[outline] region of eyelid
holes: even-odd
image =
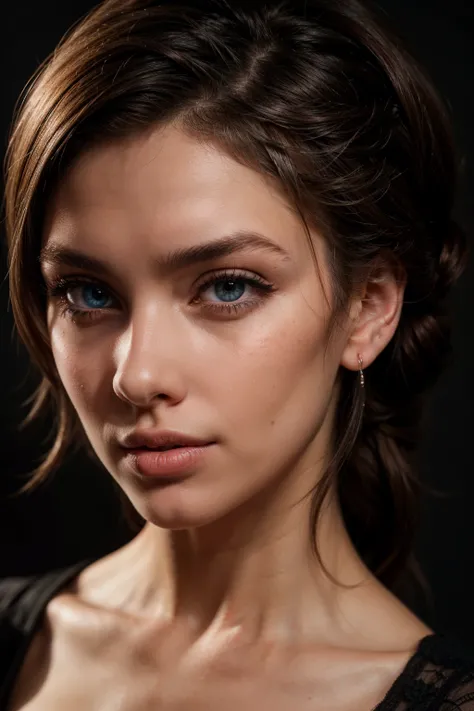
[[[50,293],[65,287],[71,289],[84,284],[85,283],[89,283],[100,287],[107,291],[116,298],[120,300],[118,296],[115,293],[115,289],[109,286],[103,279],[83,274],[76,273],[72,274],[60,275],[53,277],[45,277],[45,283],[47,292]]]
[[[222,281],[243,280],[260,291],[262,296],[266,293],[268,294],[275,290],[275,285],[256,272],[234,267],[210,270],[202,275],[193,285],[193,290],[197,293],[190,302],[194,304],[200,301],[200,295],[214,284]],[[58,298],[67,307],[75,308],[67,299],[67,293],[72,290],[90,284],[97,286],[105,291],[109,297],[121,303],[121,300],[108,285],[98,278],[83,274],[70,274],[47,280],[47,291],[50,298]],[[112,307],[104,307],[96,309],[76,309],[84,314],[90,311],[98,312],[110,311]]]
[[[229,266],[210,269],[205,272],[200,274],[199,278],[194,281],[192,285],[193,288],[199,288],[216,278],[255,278],[263,283],[270,283],[267,278],[257,271],[240,267]],[[75,286],[74,282],[77,281],[78,285],[84,282],[88,282],[106,289],[118,299],[120,300],[116,293],[116,290],[107,283],[103,278],[94,276],[88,274],[75,272],[70,274],[50,276],[43,275],[47,291],[50,291],[63,285],[68,285],[70,289]]]

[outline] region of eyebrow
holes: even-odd
[[[277,255],[285,260],[291,260],[290,255],[280,246],[258,232],[250,231],[238,231],[213,241],[175,250],[162,257],[158,257],[154,260],[159,271],[163,273],[172,272],[192,265],[249,250],[251,251],[262,250]],[[40,263],[47,263],[62,266],[68,266],[93,271],[98,274],[110,275],[111,269],[104,263],[79,251],[53,242],[44,246],[41,250],[39,258]]]

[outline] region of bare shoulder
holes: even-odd
[[[433,630],[412,612],[404,603],[377,581],[361,589],[359,605],[355,597],[355,608],[358,612],[352,619],[352,625],[342,637],[340,643],[310,646],[300,656],[299,672],[309,679],[312,675],[318,689],[318,697],[327,692],[327,708],[339,711],[364,711],[375,708],[385,697],[417,651],[422,639],[433,634]]]
[[[51,649],[52,631],[49,624],[47,614],[45,614],[41,623],[38,628],[29,645],[21,667],[16,678],[9,704],[9,711],[17,711],[24,708],[38,693],[42,686],[47,675],[50,663]]]
[[[67,648],[80,643],[80,635],[76,633],[89,627],[88,620],[90,616],[90,606],[85,604],[78,592],[78,580],[86,568],[62,587],[47,603],[35,632],[29,643],[22,664],[16,677],[8,707],[9,711],[16,711],[37,707],[36,699],[41,698],[42,691],[51,675],[55,673],[57,654],[52,650],[61,647],[67,639]]]

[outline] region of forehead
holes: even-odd
[[[313,264],[303,225],[295,209],[284,196],[276,181],[242,164],[214,145],[192,137],[173,126],[154,128],[145,134],[94,147],[83,154],[72,166],[59,185],[49,204],[43,228],[42,247],[51,242],[82,250],[102,260],[119,259],[129,260],[132,246],[137,259],[138,253],[160,255],[170,248],[184,249],[217,239],[222,235],[248,231],[266,235],[301,265]],[[319,234],[313,230],[312,239],[317,253],[326,261],[325,246]]]
[[[72,215],[80,213],[107,210],[139,213],[150,216],[160,210],[160,219],[175,221],[180,216],[205,217],[208,212],[221,218],[229,211],[242,212],[251,217],[264,215],[271,221],[272,214],[278,214],[277,221],[287,215],[289,221],[295,220],[295,212],[276,185],[256,171],[241,164],[213,145],[191,137],[177,128],[169,126],[155,129],[145,134],[92,148],[78,159],[61,182],[53,200],[53,209]]]

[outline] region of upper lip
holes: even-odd
[[[132,433],[125,437],[121,443],[121,446],[127,448],[138,448],[145,447],[153,449],[161,447],[170,447],[178,445],[185,446],[200,446],[210,444],[209,440],[205,440],[182,433],[168,430],[159,431],[141,430]]]

